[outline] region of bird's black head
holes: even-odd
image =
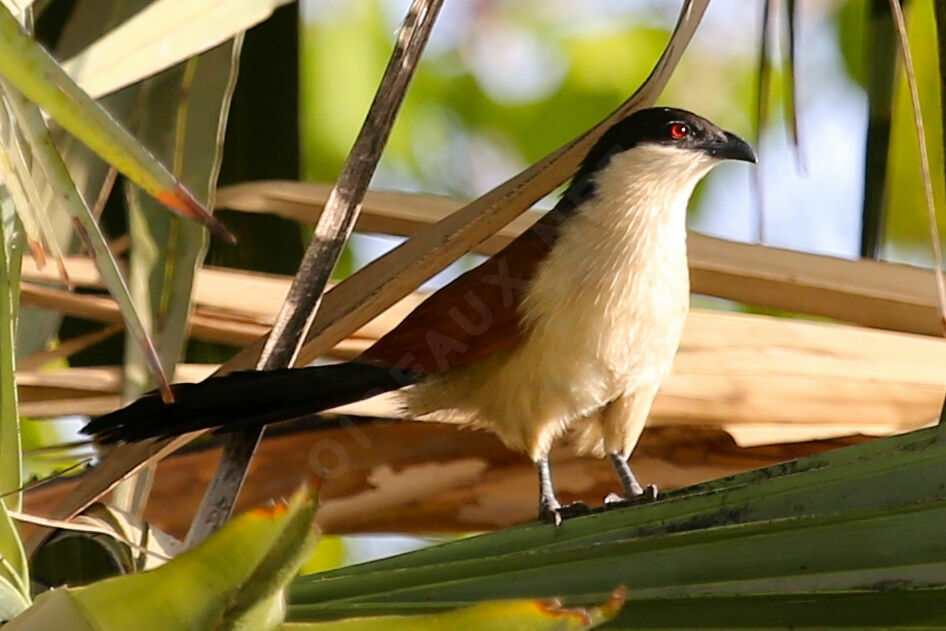
[[[594,174],[608,165],[614,155],[641,146],[657,146],[689,152],[715,160],[736,160],[756,162],[756,155],[748,143],[734,134],[725,131],[706,119],[688,111],[667,107],[658,107],[636,111],[615,124],[607,130],[589,152],[575,175],[570,192],[572,198],[587,198],[595,192]]]
[[[605,148],[610,144],[619,150],[625,150],[641,144],[657,144],[704,152],[714,158],[756,162],[756,156],[751,147],[741,138],[723,130],[708,120],[689,111],[666,107],[660,107],[636,111],[611,127],[597,144],[596,149]]]

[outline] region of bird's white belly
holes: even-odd
[[[620,395],[659,383],[668,372],[681,335],[688,304],[688,281],[683,230],[672,243],[637,239],[611,227],[604,229],[579,224],[588,218],[574,217],[533,280],[521,309],[527,332],[515,347],[463,368],[455,369],[420,384],[407,397],[408,408],[415,414],[448,409],[448,415],[436,414],[435,419],[471,423],[492,430],[509,446],[536,455],[547,451],[552,441],[578,419],[588,416]]]

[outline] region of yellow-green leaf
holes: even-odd
[[[61,125],[129,178],[172,210],[207,225],[210,230],[222,238],[233,240],[229,231],[200,204],[189,191],[126,130],[120,125],[97,103],[75,83],[50,54],[25,33],[11,12],[5,6],[0,8],[0,74],[31,100],[40,106]]]
[[[48,627],[29,626],[42,613],[34,610],[55,607],[63,613],[55,628],[103,631],[165,631],[169,629],[250,629],[262,631],[274,628],[281,622],[285,608],[283,589],[314,548],[317,537],[311,525],[317,504],[314,493],[301,490],[286,503],[271,509],[258,509],[242,515],[230,522],[208,540],[160,567],[143,573],[112,578],[79,588],[65,588],[48,592],[29,610],[5,627],[13,631]]]
[[[0,84],[17,122],[31,148],[34,157],[43,170],[47,183],[64,210],[76,220],[76,227],[92,254],[97,268],[108,286],[110,292],[119,304],[123,317],[130,334],[140,347],[161,390],[169,391],[167,380],[159,361],[152,341],[138,311],[129,294],[127,285],[110,248],[92,212],[77,189],[56,149],[38,108],[5,82],[0,80]]]
[[[96,97],[108,94],[221,44],[269,17],[274,10],[291,0],[189,0],[183,3],[178,0],[157,0],[123,23],[103,36],[77,55],[63,62],[62,66],[91,96]]]
[[[19,509],[23,495],[17,491],[22,485],[21,441],[15,381],[15,325],[17,318],[18,286],[20,275],[20,266],[24,239],[9,199],[0,208],[0,491],[5,495],[0,504],[0,618],[8,617],[29,604],[29,583],[26,559],[19,534],[7,512],[7,507]]]
[[[413,616],[386,616],[353,618],[336,621],[308,623],[288,623],[279,627],[280,631],[448,631],[459,629],[467,631],[579,631],[594,628],[614,618],[624,603],[625,589],[619,588],[600,606],[585,608],[563,608],[558,600],[520,600],[488,602],[444,613]]]

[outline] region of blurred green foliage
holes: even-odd
[[[898,63],[893,110],[888,174],[886,178],[887,238],[895,244],[923,248],[929,243],[928,220],[921,176],[913,112],[902,64]],[[946,191],[944,187],[944,160],[942,142],[942,111],[940,101],[936,34],[932,0],[915,0],[904,4],[907,26],[918,86],[930,160],[937,215],[941,227],[946,219]],[[838,41],[849,77],[863,86],[868,70],[864,61],[864,49],[871,45],[865,39],[868,2],[851,0],[842,5],[837,13]],[[929,258],[924,249],[922,256]]]
[[[667,29],[651,25],[660,20],[640,20],[621,14],[602,22],[576,27],[554,11],[543,11],[538,3],[491,2],[458,18],[446,12],[440,22],[452,20],[450,41],[437,40],[438,28],[422,61],[398,119],[375,183],[466,197],[475,196],[574,137],[608,114],[647,76],[670,35]],[[360,126],[390,53],[395,26],[383,0],[367,0],[318,10],[304,25],[301,91],[304,175],[310,180],[323,181],[335,178]],[[756,93],[753,58],[716,58],[703,54],[697,41],[661,101],[695,108],[738,132],[749,132]],[[505,56],[528,56],[515,70],[536,70],[511,80],[501,78]]]
[[[914,119],[906,79],[901,70],[895,90],[887,183],[888,237],[896,242],[902,241],[908,244],[922,246],[930,241],[926,205],[923,188]],[[927,149],[929,154],[935,203],[941,232],[946,216],[946,188],[944,184],[944,159],[942,141],[942,123],[935,23],[932,9],[934,0],[916,0],[908,4],[909,12],[907,25],[924,121]]]
[[[438,30],[448,21],[450,37],[437,40],[437,29],[407,97],[374,185],[422,190],[464,197],[475,196],[562,144],[607,114],[646,76],[667,38],[670,12],[654,9],[613,10],[604,18],[576,25],[565,20],[566,10],[543,9],[540,2],[485,2],[459,16],[445,12]],[[304,176],[309,180],[330,181],[337,174],[359,128],[390,53],[396,26],[395,9],[385,0],[362,0],[352,3],[329,3],[311,11],[304,26],[301,95]],[[757,52],[719,45],[720,25],[704,23],[660,101],[695,109],[736,132],[754,137],[757,90]],[[887,186],[888,238],[897,245],[920,250],[929,240],[910,101],[901,71],[897,84]],[[934,176],[938,215],[946,220],[940,113],[932,0],[916,0],[906,5]],[[864,85],[866,1],[839,2],[833,16],[827,8],[826,21],[852,83]],[[496,89],[496,76],[534,66],[503,67],[502,47],[549,63],[535,65],[535,75],[520,80],[539,87],[515,89],[512,95]],[[771,107],[781,110],[790,76],[779,66],[773,70]],[[797,78],[803,94],[818,89],[816,81],[800,70]],[[750,28],[760,15],[742,12],[739,16]],[[806,57],[806,33],[801,33],[799,57]],[[784,126],[784,117],[774,114],[771,126]]]

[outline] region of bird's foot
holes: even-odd
[[[539,503],[539,521],[551,523],[558,527],[561,523],[563,518],[561,514],[562,506],[554,496],[541,495]]]
[[[622,508],[633,505],[654,501],[657,499],[658,491],[655,484],[650,484],[639,492],[623,496],[616,493],[611,493],[604,498],[604,505],[606,509]]]
[[[560,526],[563,520],[586,515],[591,513],[591,508],[585,502],[576,502],[563,506],[556,500],[547,502],[544,498],[540,503],[539,514],[539,520],[544,522],[551,523],[557,528]]]
[[[590,514],[592,511],[591,507],[586,502],[576,501],[561,508],[560,513],[564,519],[570,519],[572,518]]]

